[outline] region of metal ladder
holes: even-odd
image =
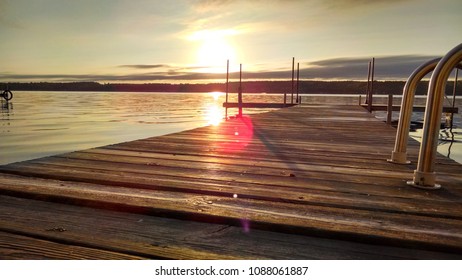
[[[414,172],[413,180],[408,182],[409,185],[425,189],[438,189],[442,186],[436,183],[436,175],[434,168],[438,141],[440,122],[440,118],[442,110],[446,83],[452,70],[456,67],[462,70],[462,65],[458,63],[462,62],[462,43],[448,52],[444,57],[428,61],[416,69],[408,79],[403,90],[403,95],[400,115],[394,150],[393,150],[391,159],[387,160],[390,162],[404,164],[408,163],[406,150],[415,93],[418,82],[427,74],[433,70],[429,85],[424,120],[422,142],[420,146],[417,168]]]

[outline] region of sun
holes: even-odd
[[[226,59],[235,60],[235,55],[234,48],[223,38],[209,38],[211,39],[204,40],[198,50],[197,55],[197,59],[199,64],[207,67],[207,66],[211,67],[219,65],[223,65]]]
[[[190,36],[190,40],[197,41],[199,43],[196,55],[196,63],[200,66],[206,68],[208,72],[223,72],[223,64],[225,64],[228,59],[232,61],[236,59],[236,51],[230,38],[237,33],[231,30],[217,30],[209,31],[205,30],[197,32]]]

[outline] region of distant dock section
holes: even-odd
[[[373,111],[388,111],[389,109],[388,105],[384,104],[377,104],[370,106],[372,112]],[[452,113],[456,114],[459,112],[458,107],[454,107],[444,106],[442,112],[445,113]],[[414,106],[413,108],[413,112],[425,112],[425,106]],[[401,109],[401,105],[394,105],[390,108],[395,112],[399,112]],[[362,108],[368,109],[370,105],[366,104],[361,104]]]
[[[243,108],[282,108],[291,107],[296,105],[298,104],[282,103],[244,103],[240,104],[237,102],[224,102],[223,105],[224,108],[239,108],[240,106]]]

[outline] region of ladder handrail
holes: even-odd
[[[447,81],[451,72],[462,60],[462,44],[459,44],[447,53],[438,63],[434,70],[430,80],[424,120],[422,142],[420,146],[417,168],[414,172],[413,181],[407,182],[413,186],[426,189],[437,189],[441,187],[439,184],[436,184],[436,174],[434,171],[438,140],[440,123],[444,98],[445,89]]]
[[[409,136],[409,131],[413,109],[414,98],[417,86],[421,79],[433,70],[441,59],[440,57],[428,61],[417,68],[409,77],[404,86],[401,104],[400,114],[398,124],[396,137],[394,149],[392,153],[391,159],[387,160],[390,162],[402,164],[407,164],[411,162],[407,160],[407,144]]]

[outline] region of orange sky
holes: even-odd
[[[431,58],[443,55],[461,42],[462,0],[378,0],[374,1],[352,0],[195,0],[172,1],[138,0],[93,0],[72,1],[50,0],[0,0],[0,32],[2,39],[0,46],[0,82],[19,81],[49,81],[150,82],[162,81],[175,82],[222,79],[226,68],[226,60],[230,58],[231,70],[236,71],[243,62],[247,79],[273,79],[290,78],[292,56],[300,63],[301,79],[365,79],[367,72],[367,62],[372,57],[377,57],[377,77],[383,79],[405,79],[415,67]]]

